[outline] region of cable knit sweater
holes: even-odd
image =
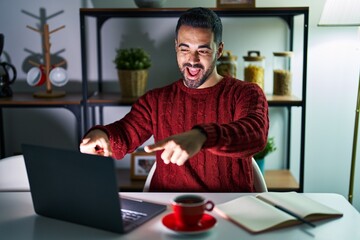
[[[213,87],[202,89],[191,89],[186,87],[181,79],[165,87],[149,91],[136,102],[129,113],[122,119],[106,126],[95,126],[106,132],[109,137],[114,158],[121,159],[126,154],[134,151],[149,138],[153,135],[156,142],[172,135],[181,133],[196,127],[202,128],[207,135],[207,139],[201,151],[191,158],[182,167],[174,164],[164,164],[160,156],[162,152],[157,152],[157,167],[150,186],[150,191],[213,192],[253,192],[253,184],[252,155],[265,148],[269,126],[268,111],[268,105],[264,93],[257,85],[226,77]]]

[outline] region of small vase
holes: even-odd
[[[118,75],[120,83],[121,93],[122,97],[132,98],[136,98],[141,96],[145,93],[147,82],[148,74],[148,70],[118,70]]]
[[[255,159],[255,160],[259,167],[261,172],[262,172],[263,176],[264,174],[264,169],[265,159]]]

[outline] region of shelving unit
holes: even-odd
[[[286,22],[289,32],[289,51],[293,51],[294,41],[294,18],[297,16],[303,16],[303,40],[302,53],[303,57],[302,66],[302,96],[298,97],[294,96],[277,96],[269,95],[267,96],[269,107],[279,107],[286,108],[288,113],[287,134],[286,170],[266,171],[265,178],[270,190],[293,190],[303,192],[304,176],[305,126],[306,100],[307,53],[308,45],[308,25],[309,11],[308,7],[298,7],[296,8],[256,8],[246,9],[242,8],[236,9],[213,9],[221,18],[232,17],[242,18],[247,17],[273,17],[280,18]],[[111,18],[177,18],[187,9],[178,8],[164,9],[166,8],[152,9],[143,9],[139,8],[129,9],[80,9],[81,50],[82,68],[82,75],[83,79],[82,83],[84,127],[85,132],[89,128],[90,124],[89,113],[90,109],[94,112],[94,107],[99,107],[100,117],[100,122],[102,122],[102,108],[105,106],[129,106],[133,103],[134,99],[125,99],[118,95],[108,94],[103,91],[103,75],[101,55],[102,51],[101,47],[102,43],[101,28],[106,21]],[[88,65],[87,67],[88,55],[86,49],[86,18],[93,18],[96,20],[97,60],[98,76],[97,89],[94,93],[89,91],[88,82]],[[295,106],[301,108],[300,153],[299,177],[298,183],[290,172],[291,128],[292,110]]]
[[[3,119],[3,109],[18,108],[63,108],[69,110],[74,116],[76,120],[77,138],[80,142],[83,132],[82,131],[82,121],[81,114],[82,106],[81,102],[82,96],[80,93],[67,93],[64,97],[58,98],[36,98],[30,93],[23,93],[16,93],[13,97],[5,98],[0,98],[0,159],[5,157],[5,135]]]

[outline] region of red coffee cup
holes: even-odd
[[[27,74],[27,83],[31,86],[40,86],[46,82],[46,75],[44,70],[44,66],[42,65],[39,67],[35,67],[31,68]]]
[[[211,200],[206,201],[203,197],[196,195],[182,195],[175,198],[172,203],[172,208],[173,208],[176,225],[180,227],[192,227],[197,226],[202,218],[205,211],[212,211],[215,205]]]

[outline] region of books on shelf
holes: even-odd
[[[266,192],[254,196],[252,195],[240,197],[231,201],[216,205],[215,210],[218,214],[252,233],[258,233],[295,225],[305,223],[312,225],[312,221],[340,217],[344,214],[336,210],[326,206],[301,194],[294,192]]]

